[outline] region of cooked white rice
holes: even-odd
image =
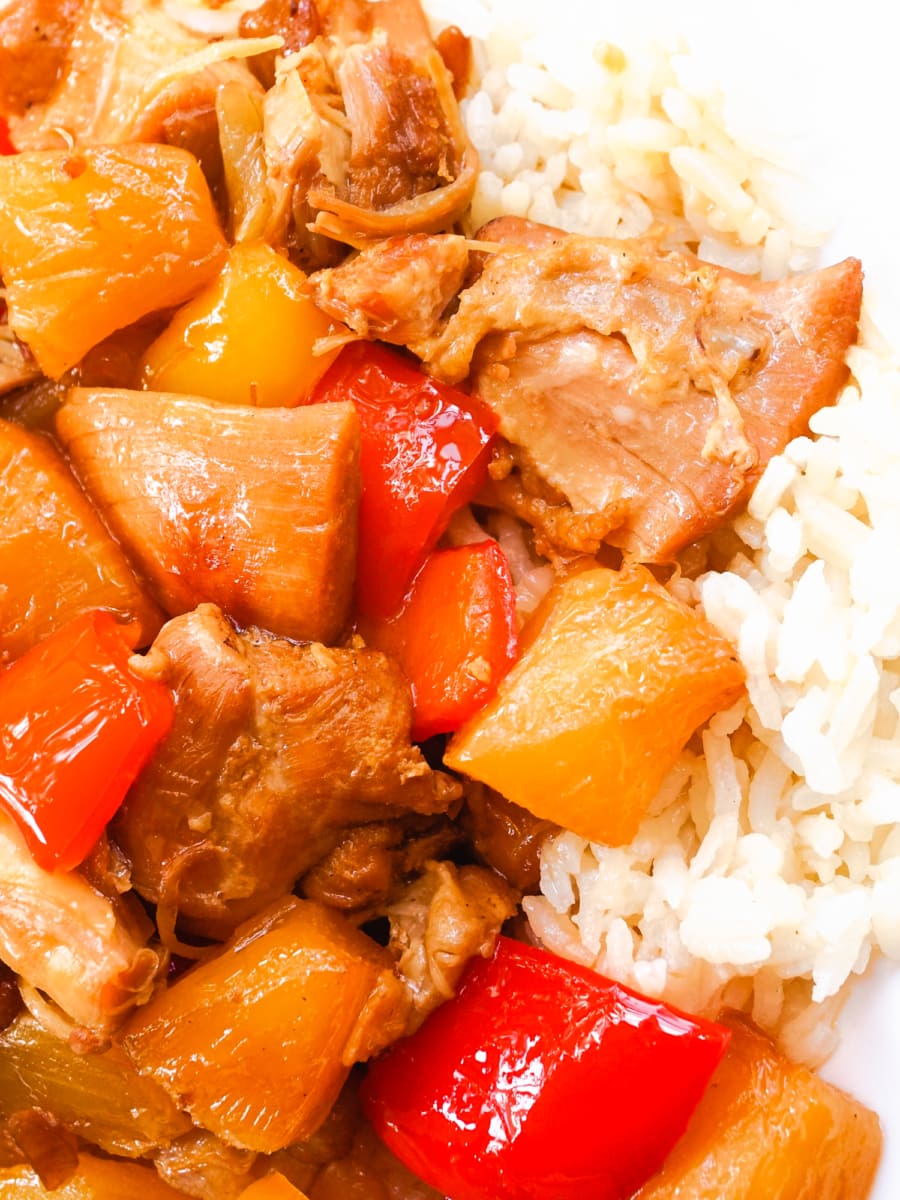
[[[724,1004],[746,1008],[796,1056],[820,1062],[833,1048],[832,1024],[850,977],[865,970],[873,949],[900,959],[900,498],[900,372],[871,334],[851,355],[852,379],[836,407],[813,418],[814,439],[799,438],[770,463],[737,530],[745,546],[725,572],[677,585],[736,645],[749,677],[749,698],[715,718],[675,767],[631,846],[610,849],[566,832],[545,848],[540,895],[525,902],[533,931],[549,948],[692,1011],[712,1014]],[[661,228],[670,244],[688,246],[710,261],[769,277],[812,266],[826,230],[797,218],[806,203],[791,175],[733,137],[735,118],[684,47],[627,49],[603,40],[603,10],[593,18],[596,38],[568,30],[548,31],[552,5],[490,0],[429,0],[437,24],[444,14],[477,38],[479,89],[464,103],[466,122],[483,164],[471,225],[508,212],[598,236],[630,236]],[[517,581],[535,589],[524,562]]]

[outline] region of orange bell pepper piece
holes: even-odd
[[[263,406],[293,406],[304,400],[337,355],[338,349],[316,356],[312,350],[317,340],[335,332],[338,327],[315,306],[305,289],[306,275],[289,261],[264,243],[245,243],[232,248],[220,275],[180,309],[143,357],[143,385],[153,390],[190,394],[230,403]]]

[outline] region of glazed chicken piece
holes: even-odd
[[[322,25],[315,0],[265,0],[259,6],[244,13],[241,18],[239,28],[241,36],[251,38],[260,37],[279,36],[284,40],[279,53],[284,56],[292,55],[314,41],[322,31]],[[272,51],[255,57],[251,61],[251,66],[266,88],[271,88],[275,81],[276,52]]]
[[[519,895],[495,873],[479,866],[455,867],[451,862],[430,862],[421,876],[410,884],[384,909],[390,925],[389,949],[397,960],[397,971],[405,985],[411,1002],[411,1011],[406,1024],[407,1036],[419,1028],[429,1014],[454,995],[466,964],[475,954],[487,958],[492,954],[503,923],[515,913]]]
[[[258,1157],[254,1152],[231,1147],[209,1131],[196,1127],[192,1131],[161,1146],[152,1157],[159,1177],[177,1191],[200,1200],[238,1200],[252,1181],[252,1171]]]
[[[71,0],[61,7],[36,0],[27,0],[21,7],[36,14],[28,23],[15,13],[18,4],[4,21],[16,27],[14,51],[0,50],[0,73],[13,102],[8,109],[11,134],[18,149],[63,148],[62,129],[82,145],[144,141],[168,141],[195,150],[203,142],[203,131],[214,116],[216,90],[231,80],[260,97],[263,90],[244,62],[207,60],[191,69],[190,58],[207,48],[208,40],[191,32],[166,15],[162,7],[143,0]],[[48,69],[38,82],[30,63],[46,58]],[[3,74],[7,59],[13,74]],[[188,130],[196,125],[197,141]],[[49,8],[60,9],[50,19]],[[0,44],[6,30],[0,25]]]
[[[32,106],[46,100],[56,84],[65,64],[67,48],[85,0],[19,0],[0,11],[0,113],[5,117],[22,115]]]
[[[415,1177],[386,1147],[367,1123],[362,1122],[348,1155],[325,1166],[308,1187],[309,1200],[441,1200],[441,1194]]]
[[[537,892],[539,883],[541,848],[546,840],[560,831],[557,825],[538,817],[476,781],[465,781],[465,804],[460,820],[478,857],[505,878],[512,886],[524,892]]]
[[[301,882],[301,894],[327,906],[351,912],[374,909],[383,904],[413,876],[420,873],[428,860],[443,858],[462,840],[460,830],[448,817],[411,814],[394,820],[355,826],[348,829],[334,848],[304,876]]]
[[[576,513],[597,515],[607,541],[642,561],[663,562],[716,526],[744,500],[769,459],[805,428],[811,413],[834,401],[847,375],[844,355],[856,336],[861,297],[861,266],[853,259],[807,275],[765,284],[646,242],[601,240],[532,229],[519,222],[492,230],[502,249],[484,258],[482,271],[436,337],[411,346],[436,376],[456,384],[468,376],[475,392],[500,416],[500,432]]]
[[[377,339],[399,345],[413,344],[436,334],[441,317],[463,285],[470,256],[465,238],[452,235],[438,236],[420,234],[383,239],[365,247],[336,268],[323,270],[310,277],[309,283],[315,303],[327,314],[345,323],[362,338]]]
[[[214,605],[203,606],[166,624],[146,658],[131,660],[139,673],[172,687],[176,700],[175,726],[129,794],[114,824],[114,836],[132,861],[135,890],[161,906],[160,921],[177,912],[188,931],[224,939],[238,923],[290,890],[296,880],[333,848],[347,826],[401,815],[405,812],[439,813],[459,796],[459,786],[431,768],[410,741],[411,703],[408,687],[398,668],[377,651],[327,648],[318,644],[296,645],[253,629],[239,634]]]
[[[164,957],[146,945],[147,926],[123,900],[112,899],[95,890],[79,872],[47,872],[38,867],[12,821],[0,813],[0,959],[52,1002],[74,1025],[73,1036],[86,1048],[107,1038],[133,1006],[148,1000]]]
[[[350,615],[355,567],[359,476],[359,426],[351,402],[288,408],[229,405],[169,393],[73,388],[56,418],[56,428],[88,495],[170,616],[191,610],[201,601],[214,601],[241,624],[258,624],[285,638],[334,642],[342,635]]]

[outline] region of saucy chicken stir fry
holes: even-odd
[[[842,387],[860,312],[862,275],[856,260],[768,284],[703,262],[655,238],[607,242],[504,217],[466,238],[461,230],[479,166],[456,105],[470,72],[468,41],[452,27],[434,41],[416,0],[268,0],[239,17],[211,3],[195,23],[153,0],[15,0],[0,13],[0,975],[0,1191],[18,1196],[379,1200],[668,1196],[865,1196],[880,1153],[877,1118],[787,1059],[743,1017],[682,1015],[530,944],[518,902],[538,885],[540,845],[561,826],[612,846],[630,841],[671,764],[701,725],[741,696],[745,677],[731,645],[664,586],[681,553],[738,512],[765,466]],[[530,567],[508,561],[492,531],[514,527]],[[532,570],[552,577],[550,590],[530,587]]]

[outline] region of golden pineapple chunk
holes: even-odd
[[[455,735],[445,755],[446,765],[492,787],[509,801],[594,841],[615,845],[630,842],[662,781],[694,731],[718,710],[733,704],[744,687],[744,673],[730,644],[699,614],[680,603],[643,567],[635,566],[617,572],[600,566],[571,576],[554,586],[526,630],[521,658],[501,683],[495,697]]]
[[[68,151],[32,151],[0,158],[0,273],[5,283],[10,327],[30,348],[45,374],[56,379],[111,333],[149,314],[184,302],[217,274],[227,248],[209,191],[197,160],[185,150],[165,145],[137,144]]]
[[[789,1062],[767,1037],[740,1018],[730,1017],[724,1022],[732,1028],[732,1041],[682,1139],[676,1145],[661,1171],[641,1189],[634,1200],[863,1200],[868,1196],[880,1157],[882,1140],[878,1116],[806,1068]]]
[[[238,930],[219,956],[193,968],[136,1014],[125,1027],[122,1044],[138,1069],[158,1082],[201,1125],[232,1145],[269,1154],[312,1135],[328,1115],[354,1062],[381,1048],[377,1038],[396,1023],[404,1002],[402,985],[393,974],[389,954],[341,916],[315,903],[290,898],[273,905]]]

